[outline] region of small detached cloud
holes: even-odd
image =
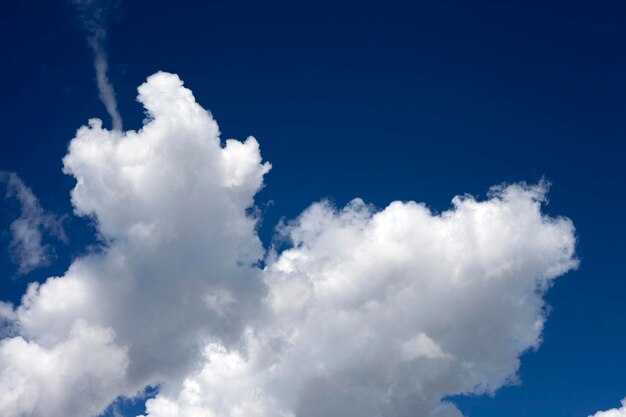
[[[575,228],[569,219],[544,214],[548,185],[513,184],[494,187],[487,198],[455,197],[449,210],[436,215],[424,203],[396,201],[379,210],[358,199],[339,209],[327,201],[316,202],[277,230],[287,249],[264,249],[258,235],[254,199],[272,166],[263,161],[256,138],[222,140],[213,116],[199,105],[177,75],[159,72],[140,85],[138,98],[149,115],[140,131],[106,130],[96,118],[78,130],[63,161],[65,172],[77,179],[71,197],[76,215],[93,216],[106,243],[105,250],[76,259],[64,275],[30,285],[19,306],[2,306],[1,317],[15,331],[0,341],[0,415],[8,417],[87,417],[98,413],[120,396],[140,396],[145,386],[159,386],[159,394],[146,402],[146,417],[459,417],[462,412],[444,399],[452,395],[493,393],[502,386],[516,382],[522,353],[539,347],[547,315],[544,295],[556,278],[577,267]]]
[[[27,187],[17,174],[9,172],[0,172],[0,182],[6,185],[6,194],[5,199],[14,199],[19,203],[21,215],[10,224],[11,238],[9,252],[12,259],[18,266],[18,274],[22,275],[40,267],[49,265],[55,254],[53,248],[48,244],[44,244],[44,237],[48,236],[53,237],[63,242],[67,242],[67,238],[62,225],[62,219],[46,211],[41,207],[37,198],[29,187]]]
[[[588,417],[626,417],[626,399],[625,399],[621,401],[622,407],[618,408],[616,408],[604,411],[600,411]]]

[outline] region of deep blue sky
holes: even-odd
[[[582,416],[615,406],[626,394],[626,318],[624,295],[626,291],[626,211],[624,153],[626,146],[626,2],[527,1],[417,1],[409,2],[329,1],[134,1],[120,2],[109,28],[110,73],[126,128],[140,128],[143,108],[134,101],[137,86],[159,69],[178,73],[200,103],[214,113],[225,138],[253,135],[259,140],[263,157],[274,165],[257,200],[265,212],[261,233],[267,243],[280,217],[292,218],[317,198],[330,197],[340,205],[357,196],[382,207],[395,199],[424,201],[436,210],[448,209],[451,197],[464,192],[483,197],[490,184],[523,180],[534,183],[544,176],[553,183],[547,212],[571,217],[579,234],[580,269],[558,280],[548,297],[552,310],[540,350],[523,356],[520,386],[503,388],[492,398],[455,398],[466,415],[474,417],[541,417]],[[41,2],[4,2],[0,16],[0,170],[16,171],[33,189],[44,207],[59,214],[70,213],[69,192],[74,182],[61,173],[61,160],[76,129],[92,117],[109,118],[97,97],[91,55],[72,10],[61,0]],[[66,221],[71,244],[57,246],[58,258],[51,266],[15,280],[6,254],[7,232],[0,236],[0,299],[17,301],[28,281],[60,273],[94,238],[87,221],[70,216]],[[10,219],[10,207],[3,204],[0,217],[4,229]]]

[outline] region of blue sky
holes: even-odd
[[[493,184],[547,180],[552,183],[544,213],[569,217],[576,228],[579,268],[558,279],[545,297],[551,308],[539,349],[522,355],[519,385],[502,387],[492,396],[461,396],[451,398],[466,416],[585,416],[617,406],[626,393],[624,348],[626,341],[624,237],[626,200],[623,195],[626,105],[626,7],[621,2],[443,1],[416,2],[184,1],[118,1],[108,26],[109,73],[126,129],[140,129],[145,113],[135,100],[136,88],[152,73],[161,70],[179,74],[200,105],[212,111],[224,138],[258,138],[263,159],[273,164],[255,201],[263,214],[258,234],[267,248],[281,219],[294,219],[313,202],[329,197],[341,208],[356,196],[382,209],[393,200],[426,202],[436,213],[449,209],[451,197],[468,193],[482,199]],[[50,238],[57,255],[49,265],[19,277],[6,249],[11,238],[8,226],[17,215],[15,202],[3,201],[0,267],[0,299],[18,304],[28,282],[63,274],[72,261],[97,242],[93,221],[73,215],[69,194],[76,180],[62,172],[62,160],[78,127],[97,116],[109,127],[111,121],[98,97],[91,54],[73,9],[64,1],[56,0],[32,6],[28,3],[5,4],[0,19],[0,49],[2,56],[0,170],[17,173],[36,195],[43,209],[64,217],[68,243]]]

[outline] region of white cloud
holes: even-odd
[[[622,403],[622,407],[618,408],[616,408],[604,411],[600,411],[588,417],[626,417],[626,399],[625,399],[620,403]]]
[[[18,274],[22,275],[42,266],[47,266],[55,255],[53,248],[49,245],[43,243],[44,236],[49,235],[66,243],[67,238],[63,229],[61,219],[45,211],[40,205],[38,200],[30,188],[26,186],[16,173],[0,172],[0,182],[6,182],[7,198],[15,199],[20,207],[20,216],[11,223],[10,228],[12,237],[9,250],[12,259],[18,266]]]
[[[118,386],[122,383],[127,363],[126,350],[113,345],[113,332],[109,329],[88,326],[84,321],[76,320],[69,333],[68,339],[52,347],[48,348],[20,337],[5,339],[0,343],[0,414],[5,417],[35,416],[89,416],[98,414],[117,393]],[[80,401],[68,401],[68,396],[80,397]]]
[[[211,352],[199,374],[188,378],[181,392],[175,396],[162,395],[148,402],[148,416],[161,417],[175,404],[181,410],[193,406],[211,411],[205,415],[233,417],[243,415],[270,417],[278,414],[316,417],[329,415],[354,416],[460,416],[458,409],[441,400],[449,395],[493,392],[504,384],[515,382],[521,353],[539,346],[545,315],[543,296],[553,279],[576,266],[574,228],[566,218],[551,218],[540,213],[547,186],[526,186],[521,184],[494,188],[488,201],[477,201],[469,197],[456,197],[453,209],[436,216],[422,204],[395,202],[379,212],[357,199],[339,211],[326,202],[314,204],[282,231],[292,242],[294,247],[274,256],[264,273],[269,292],[266,301],[271,312],[269,319],[249,333],[243,350]]]
[[[21,303],[13,313],[20,335],[34,349],[55,352],[71,340],[76,319],[84,320],[86,326],[108,329],[111,349],[126,351],[127,362],[118,361],[115,373],[96,374],[78,361],[74,373],[87,373],[99,381],[89,385],[115,385],[117,392],[101,390],[97,399],[82,395],[74,382],[82,384],[80,377],[59,386],[59,407],[50,409],[35,405],[27,415],[53,417],[69,415],[63,410],[74,410],[70,415],[81,416],[92,412],[94,404],[101,405],[121,394],[132,395],[147,384],[167,383],[174,385],[197,365],[206,343],[217,340],[227,345],[235,343],[243,326],[260,309],[265,290],[259,269],[253,266],[265,252],[255,232],[256,219],[245,214],[270,167],[261,161],[258,145],[253,137],[242,143],[230,139],[222,146],[217,125],[209,113],[196,104],[192,94],[174,74],[157,73],[139,88],[139,98],[152,119],[139,131],[118,132],[102,129],[100,121],[91,119],[90,125],[79,129],[64,160],[64,170],[76,178],[77,183],[71,195],[76,214],[94,216],[101,237],[108,244],[103,251],[77,259],[63,277],[54,277],[41,284],[31,284]],[[47,355],[51,362],[62,360],[62,355]],[[9,366],[13,357],[4,352],[5,366]],[[34,379],[28,386],[38,386]]]
[[[434,215],[422,204],[398,201],[379,211],[357,199],[339,211],[327,202],[313,204],[299,218],[279,230],[292,244],[290,249],[266,256],[255,229],[257,220],[246,213],[271,166],[262,162],[256,139],[220,141],[218,125],[174,74],[157,73],[139,88],[139,98],[150,116],[141,131],[106,131],[98,119],[79,129],[64,160],[64,171],[77,179],[71,198],[77,215],[95,216],[106,249],[76,260],[64,276],[31,285],[17,309],[2,305],[1,317],[20,332],[3,340],[0,355],[0,387],[4,415],[41,417],[88,416],[119,395],[132,395],[148,384],[161,384],[160,395],[146,403],[148,417],[243,417],[396,416],[445,417],[461,415],[444,397],[454,394],[491,392],[516,379],[520,353],[539,346],[545,317],[543,295],[556,277],[576,267],[574,227],[568,219],[548,217],[541,212],[547,186],[518,184],[494,188],[486,201],[457,196],[450,211]],[[112,358],[106,370],[67,358],[84,348]],[[25,387],[47,393],[23,403]],[[23,361],[14,354],[17,349],[34,361]],[[267,266],[261,271],[255,264],[264,259]],[[55,381],[59,368],[67,378]],[[38,372],[42,361],[50,372]]]

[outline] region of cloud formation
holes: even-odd
[[[96,80],[100,98],[111,118],[113,130],[122,131],[122,120],[118,110],[116,95],[113,86],[108,77],[108,61],[106,49],[107,31],[107,25],[112,2],[104,0],[71,0],[71,1],[78,13],[80,21],[87,34],[87,42],[94,54],[94,67],[96,71]]]
[[[119,394],[133,395],[144,386],[161,382],[175,385],[194,369],[204,347],[211,340],[230,346],[237,342],[241,328],[260,310],[265,292],[260,271],[254,264],[263,257],[264,251],[255,231],[256,219],[246,214],[270,166],[261,162],[258,145],[254,137],[242,142],[231,140],[221,143],[217,125],[208,112],[195,103],[193,96],[175,75],[158,73],[139,88],[139,97],[151,119],[140,131],[117,132],[103,129],[99,120],[92,120],[78,131],[64,160],[64,170],[76,178],[72,201],[77,214],[94,217],[106,250],[77,259],[63,277],[52,277],[42,284],[32,283],[15,312],[14,326],[20,329],[20,338],[1,341],[0,397],[14,399],[0,404],[0,415],[11,417],[25,415],[54,417],[90,415],[96,407],[102,409]],[[26,342],[53,367],[75,364],[71,371],[40,374],[15,362],[13,352]],[[111,358],[107,367],[91,369],[80,362],[73,362],[74,350],[61,348],[74,341],[78,346],[89,342],[87,349]],[[16,405],[35,402],[41,397],[42,403],[25,414]]]
[[[394,416],[449,417],[461,414],[445,397],[456,394],[490,393],[516,380],[520,354],[539,346],[546,315],[543,296],[555,278],[576,267],[574,226],[568,219],[543,214],[547,184],[495,186],[485,201],[466,196],[454,198],[452,209],[436,215],[423,204],[395,201],[381,211],[357,199],[340,209],[325,201],[313,204],[298,217],[277,230],[289,244],[285,251],[265,251],[256,233],[257,220],[250,209],[271,165],[262,160],[256,139],[221,141],[216,122],[175,75],[160,72],[139,87],[139,98],[149,117],[141,131],[105,130],[97,118],[79,129],[64,160],[64,171],[77,179],[71,196],[76,214],[94,217],[106,249],[77,259],[63,276],[30,285],[19,306],[0,305],[3,319],[19,333],[0,341],[0,414],[4,416],[58,417],[95,415],[119,395],[134,396],[147,385],[161,384],[158,396],[146,402],[148,417],[245,417]]]
[[[625,399],[620,403],[622,403],[622,407],[618,408],[616,408],[604,411],[600,411],[588,417],[626,417],[626,399]]]
[[[339,210],[327,202],[316,203],[281,231],[294,246],[280,254],[273,254],[263,276],[270,292],[265,300],[270,313],[265,323],[245,335],[245,349],[228,350],[214,344],[206,349],[204,369],[185,381],[183,389],[175,396],[162,395],[148,402],[148,417],[193,416],[296,416],[303,417],[335,416],[461,416],[459,410],[442,399],[450,395],[492,393],[501,386],[515,381],[521,353],[539,346],[545,317],[543,295],[553,279],[576,266],[572,222],[563,218],[548,218],[540,213],[546,190],[545,185],[527,186],[521,184],[493,188],[487,201],[477,201],[470,197],[455,197],[452,209],[436,216],[422,204],[398,201],[379,211],[357,199]]]
[[[26,186],[17,174],[9,172],[0,172],[0,183],[6,184],[6,199],[13,199],[17,201],[20,207],[20,216],[10,224],[11,238],[9,250],[12,259],[18,266],[17,274],[22,275],[43,266],[47,266],[55,255],[52,246],[43,243],[44,236],[50,236],[67,243],[67,238],[62,225],[62,219],[44,210],[40,205],[38,200],[30,188]]]

